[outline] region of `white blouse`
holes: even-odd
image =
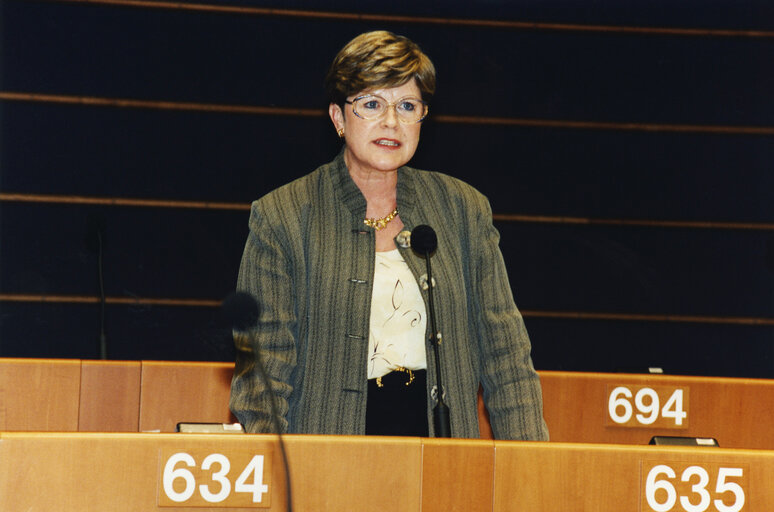
[[[399,367],[413,370],[426,369],[427,365],[425,344],[426,324],[426,307],[415,278],[397,248],[387,252],[376,252],[375,268],[371,307],[369,343],[368,379],[380,377]]]

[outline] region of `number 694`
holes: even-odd
[[[663,386],[644,387],[632,386],[617,386],[610,392],[608,400],[608,411],[610,420],[619,426],[649,426],[667,428],[687,428],[688,389]]]

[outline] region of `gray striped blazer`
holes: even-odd
[[[363,224],[367,202],[347,172],[342,153],[333,161],[253,202],[249,224],[250,231],[243,254],[237,288],[256,296],[261,311],[252,336],[235,335],[236,366],[231,388],[230,408],[248,432],[272,432],[268,396],[254,362],[258,348],[279,399],[282,428],[289,433],[363,434],[365,430],[369,317],[375,256],[375,232]],[[450,408],[452,437],[478,437],[477,394],[481,382],[495,438],[547,440],[548,434],[542,413],[541,387],[531,359],[529,337],[512,295],[487,199],[471,186],[443,174],[403,167],[398,170],[397,203],[406,231],[423,223],[435,228],[438,238],[438,249],[433,257],[434,300],[439,330],[444,334],[440,352],[446,403]],[[409,249],[398,247],[417,281],[425,272],[424,260]],[[428,422],[433,435],[431,390],[436,382],[434,353],[428,346]]]

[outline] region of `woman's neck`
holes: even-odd
[[[365,198],[367,203],[367,217],[383,217],[387,215],[395,209],[397,204],[397,186],[398,170],[388,171],[365,170],[350,166],[345,156],[345,162],[351,177]]]
[[[345,162],[351,177],[367,201],[366,218],[378,219],[386,217],[397,208],[397,185],[398,171],[378,171],[374,170],[366,171],[350,166],[345,153]],[[396,248],[394,238],[404,226],[399,211],[397,216],[392,219],[383,229],[375,231],[375,247],[378,252],[388,251]]]

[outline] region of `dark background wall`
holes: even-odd
[[[410,36],[436,63],[439,84],[413,165],[461,177],[490,197],[514,291],[532,337],[534,362],[540,370],[646,371],[649,366],[663,367],[666,373],[774,377],[774,10],[768,0],[659,2],[557,1],[401,2],[368,7],[354,1],[174,3],[103,1],[84,2],[4,0],[0,7],[0,357],[98,358],[101,319],[99,266],[102,262],[105,300],[104,329],[111,359],[231,360],[233,351],[217,305],[233,288],[247,230],[248,202],[334,158],[340,144],[326,116],[321,79],[337,50],[359,32],[383,28]]]

